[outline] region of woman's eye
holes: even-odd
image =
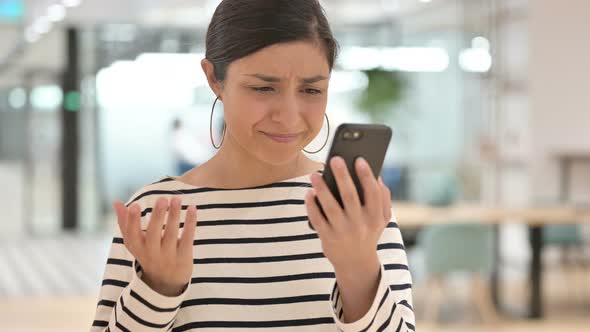
[[[261,92],[271,92],[275,90],[271,87],[254,87],[252,88],[254,91]]]
[[[322,92],[321,90],[310,88],[306,88],[308,89],[304,89],[304,92],[307,94],[315,95],[317,94],[321,94]]]

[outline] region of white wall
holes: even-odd
[[[558,193],[558,168],[553,156],[557,151],[583,151],[590,156],[590,39],[588,35],[590,31],[590,0],[571,0],[566,2],[549,0],[530,1],[529,25],[530,33],[530,50],[529,54],[530,68],[529,82],[533,137],[533,159],[531,165],[533,177],[533,192],[542,197],[556,197]],[[573,190],[579,200],[590,201],[590,164],[576,168],[573,177]]]
[[[16,25],[12,24],[5,24],[0,24],[0,59],[3,59],[15,46],[16,42],[20,35],[20,29]],[[5,66],[0,63],[1,68],[4,69],[0,73],[0,88],[3,88],[7,86],[13,86],[19,79],[13,75],[10,74],[8,68],[2,68]]]
[[[37,42],[33,44],[26,44],[22,54],[9,65],[4,71],[0,73],[0,87],[5,86],[14,86],[22,84],[23,80],[23,74],[27,71],[33,70],[46,72],[52,74],[57,74],[63,70],[65,60],[64,47],[64,32],[62,28],[55,28],[52,31],[45,35]],[[14,46],[14,44],[21,38],[22,30],[14,26],[0,28],[0,57],[5,56],[6,52]]]

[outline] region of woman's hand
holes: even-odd
[[[172,297],[180,295],[192,276],[193,266],[193,242],[196,225],[196,217],[197,211],[195,206],[189,206],[186,213],[185,223],[181,237],[179,239],[179,222],[181,211],[181,200],[178,196],[169,201],[167,198],[159,198],[153,208],[148,227],[145,233],[141,230],[141,207],[135,202],[128,208],[121,202],[113,203],[118,219],[118,223],[124,239],[125,246],[141,265],[143,271],[142,280],[155,291],[163,295]],[[165,230],[162,235],[162,229],[166,218]]]
[[[334,157],[329,161],[343,202],[343,209],[339,204],[320,175],[314,173],[311,180],[314,190],[310,190],[305,199],[309,220],[316,231],[321,241],[324,254],[334,267],[336,271],[347,274],[368,269],[374,270],[379,262],[377,255],[377,246],[379,239],[391,218],[391,193],[381,180],[377,181],[367,162],[363,158],[358,158],[355,164],[356,170],[364,191],[364,205],[361,205],[358,193],[344,161],[341,157]],[[316,194],[327,218],[323,217],[314,199]]]

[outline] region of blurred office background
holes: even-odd
[[[414,280],[414,305],[420,331],[482,331],[500,328],[510,331],[582,330],[590,324],[590,98],[590,39],[590,2],[583,0],[322,0],[341,46],[341,54],[332,76],[328,112],[333,128],[343,122],[381,122],[392,126],[394,134],[382,174],[393,193],[398,222],[404,234]],[[0,0],[0,310],[0,329],[14,331],[80,331],[90,327],[112,232],[117,223],[110,205],[113,200],[127,200],[135,190],[166,175],[178,174],[173,128],[176,119],[195,141],[190,161],[197,164],[215,153],[209,142],[209,113],[214,98],[200,69],[206,27],[218,0]],[[320,148],[325,131],[312,146]],[[322,162],[328,149],[314,157]],[[218,113],[214,124],[222,124]]]

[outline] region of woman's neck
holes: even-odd
[[[281,165],[273,165],[260,160],[227,137],[226,140],[216,155],[200,167],[190,172],[184,180],[193,183],[206,186],[224,188],[236,188],[256,186],[301,176],[309,174],[322,168],[322,164],[314,161],[307,157],[301,152],[292,158],[292,160]]]

